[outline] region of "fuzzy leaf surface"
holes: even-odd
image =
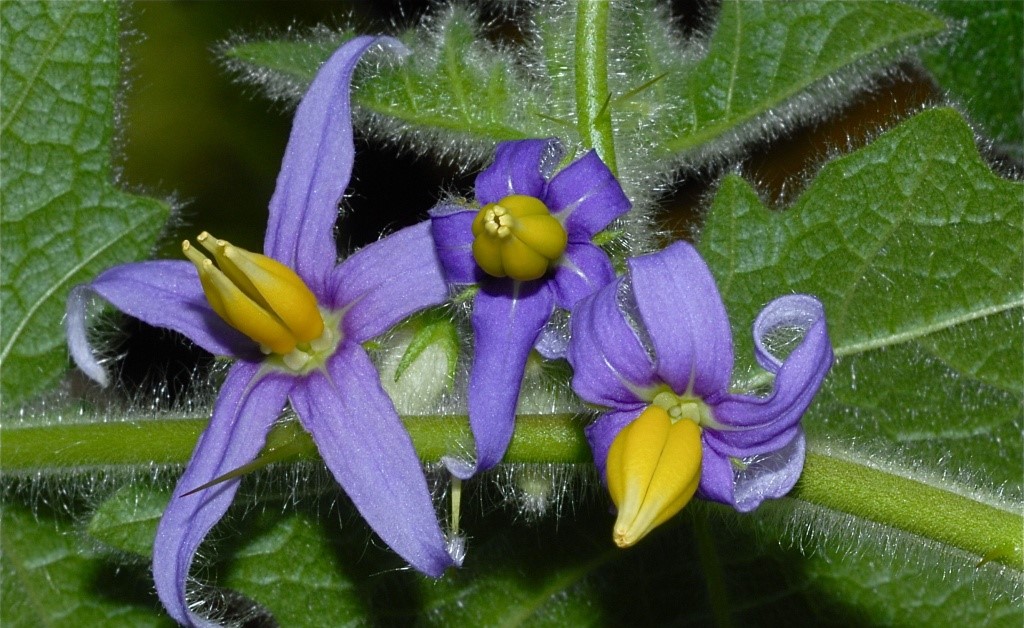
[[[603,500],[585,500],[559,514],[528,524],[504,507],[482,515],[475,508],[464,513],[464,528],[471,536],[466,565],[435,581],[401,568],[401,560],[382,547],[344,498],[332,506],[314,499],[291,506],[256,508],[239,503],[215,533],[215,560],[199,573],[206,584],[233,589],[271,612],[283,626],[320,626],[327,617],[332,625],[527,625],[704,625],[725,618],[742,625],[769,626],[794,613],[822,622],[919,625],[923,624],[1013,626],[1018,612],[1011,597],[992,595],[1014,589],[1006,571],[991,565],[945,577],[914,557],[928,547],[911,535],[889,535],[846,521],[834,522],[847,528],[808,557],[779,537],[779,521],[791,521],[809,506],[791,499],[776,502],[754,516],[740,516],[713,505],[693,503],[683,515],[628,552],[617,549],[610,540],[612,518]],[[537,486],[523,480],[531,475],[522,469],[507,476],[501,494],[507,499],[538,497]],[[131,487],[122,500],[125,524],[153,532],[144,515],[130,514],[130,503],[146,504],[145,488]],[[550,507],[566,497],[562,481],[577,482],[576,471],[566,471],[552,486]],[[479,487],[473,498],[492,502],[501,497],[491,487]],[[857,551],[849,551],[855,535]]]
[[[968,2],[953,0],[935,0],[924,5],[958,22],[950,41],[937,50],[928,51],[922,55],[925,64],[942,87],[949,90],[952,96],[963,105],[985,133],[1019,158],[1024,155],[1024,40],[1024,3],[1009,0],[987,0]]]
[[[1024,456],[1021,433],[1024,374],[1021,319],[1024,293],[1020,278],[1024,263],[1024,185],[997,177],[979,157],[971,131],[955,110],[939,109],[922,113],[879,137],[869,146],[827,164],[793,206],[777,212],[766,208],[750,185],[734,175],[723,180],[709,216],[700,246],[717,278],[733,322],[739,360],[750,368],[752,351],[749,327],[759,310],[774,297],[796,292],[815,294],[823,301],[838,361],[804,422],[813,444],[855,447],[855,457],[956,493],[1020,505],[1022,476],[1019,465],[1005,463]],[[752,385],[758,378],[740,368],[739,381]]]
[[[62,324],[66,295],[73,285],[84,282],[106,267],[142,258],[151,247],[170,210],[161,202],[127,194],[116,188],[111,160],[114,140],[115,99],[120,85],[119,5],[103,3],[5,2],[0,9],[2,24],[2,84],[0,190],[3,199],[2,244],[0,361],[4,361],[0,391],[9,404],[45,389],[63,373],[67,361]]]
[[[67,514],[61,514],[45,505],[30,506],[16,498],[6,497],[2,505],[3,534],[0,538],[2,586],[0,598],[0,624],[14,628],[44,626],[75,628],[83,626],[116,625],[147,626],[174,626],[174,622],[162,612],[153,592],[148,566],[144,563],[118,564],[106,556],[94,553],[85,546],[74,523]]]
[[[170,492],[145,488],[141,489],[135,484],[128,484],[103,501],[93,514],[86,530],[90,536],[115,549],[148,558],[151,554],[158,523],[166,508],[170,497]]]
[[[441,10],[430,20],[429,29],[409,31],[398,36],[413,52],[404,61],[380,66],[368,78],[364,67],[352,100],[366,111],[383,116],[402,125],[400,133],[411,131],[443,132],[474,140],[498,141],[551,135],[551,124],[535,114],[540,108],[538,96],[522,75],[514,53],[491,44],[483,36],[474,16],[463,8],[455,7]],[[263,86],[272,97],[296,98],[303,93],[321,63],[342,43],[354,35],[349,32],[319,31],[312,39],[253,41],[228,47],[224,51],[225,60],[245,80]]]
[[[870,72],[895,59],[909,46],[943,30],[944,21],[920,9],[898,3],[849,1],[829,2],[755,2],[743,0],[725,0],[705,54],[697,63],[681,67],[665,78],[663,89],[680,102],[663,125],[652,125],[661,132],[657,145],[664,146],[667,154],[685,154],[711,142],[753,138],[764,133],[758,127],[775,128],[787,119],[814,117],[863,84]]]

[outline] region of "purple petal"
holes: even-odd
[[[576,243],[570,242],[567,247],[553,274],[551,285],[555,295],[556,304],[563,309],[570,309],[581,299],[614,281],[615,277],[614,269],[606,254],[598,247],[590,243]]]
[[[89,299],[95,293],[123,312],[154,326],[170,329],[182,333],[202,348],[216,355],[255,359],[260,354],[254,342],[230,326],[213,311],[205,297],[196,270],[189,261],[162,260],[120,265],[104,271],[92,283],[79,285],[72,289],[67,302],[66,328],[69,347],[73,359],[86,374],[103,385],[107,385],[107,375],[93,354],[87,340],[85,317]]]
[[[732,464],[728,456],[720,454],[708,445],[706,439],[702,439],[702,458],[700,482],[698,488],[699,495],[706,499],[729,505],[734,505],[733,470]]]
[[[776,422],[744,429],[717,429],[707,428],[705,436],[721,454],[740,458],[758,455],[783,447],[795,437],[800,428],[799,419],[788,423],[782,422]]]
[[[627,260],[637,306],[655,352],[658,375],[680,395],[689,389],[709,403],[713,403],[729,386],[733,362],[732,336],[727,314],[710,271],[696,250],[687,242],[677,242],[659,252]]]
[[[543,200],[549,209],[563,222],[571,242],[588,242],[615,219],[628,211],[632,205],[616,179],[595,151],[591,151],[556,174],[549,184]]]
[[[475,298],[472,319],[474,334],[474,352],[470,375],[468,402],[470,422],[476,445],[476,463],[470,465],[454,460],[445,460],[451,472],[464,479],[478,471],[489,469],[501,461],[511,439],[515,420],[515,413],[527,359],[542,329],[553,312],[553,296],[543,283],[503,282],[504,290],[492,290],[485,285]]]
[[[411,440],[390,400],[381,387],[378,374],[363,349],[355,343],[345,342],[328,362],[327,372],[313,371],[291,397],[292,405],[304,427],[310,432],[325,463],[366,521],[389,546],[419,571],[434,577],[440,577],[446,568],[455,564],[446,549],[446,542],[440,528],[421,465]]]
[[[639,402],[650,401],[649,397],[653,397],[653,387],[659,383],[655,374],[653,362],[619,307],[619,292],[623,283],[616,282],[579,301],[573,310],[570,319],[571,332],[567,357],[574,370],[572,388],[586,402],[622,409]]]
[[[337,258],[333,228],[337,218],[339,202],[349,182],[354,156],[350,100],[350,81],[357,62],[368,49],[377,44],[384,44],[392,50],[404,55],[408,50],[392,38],[360,36],[342,45],[319,70],[297,109],[274,194],[270,202],[270,212],[265,240],[265,253],[293,268],[319,295]]]
[[[472,224],[477,212],[452,205],[442,205],[431,210],[431,227],[438,257],[444,270],[448,282],[454,284],[470,284],[478,282],[478,267],[472,252],[473,241]]]
[[[607,482],[606,473],[606,467],[608,452],[614,440],[621,430],[638,417],[648,405],[643,403],[637,403],[622,409],[608,412],[601,415],[591,424],[585,428],[585,433],[591,448],[595,464],[602,482]]]
[[[569,340],[569,312],[556,309],[552,316],[542,330],[533,348],[545,359],[554,360],[565,358]]]
[[[719,431],[717,435],[723,442],[735,447],[748,447],[769,441],[797,425],[819,388],[833,361],[833,355],[822,305],[817,299],[804,295],[790,295],[775,300],[764,308],[754,324],[754,337],[758,359],[767,370],[776,373],[773,392],[765,398],[742,395],[729,395],[717,403],[712,404],[715,417],[718,421],[729,426],[744,429]],[[806,329],[802,340],[783,362],[770,352],[765,343],[769,335],[778,329]]]
[[[428,220],[396,232],[361,249],[349,257],[332,272],[329,304],[336,309],[344,309],[343,330],[346,336],[358,343],[373,338],[420,309],[444,302],[448,296],[448,289],[435,250]]]
[[[525,140],[503,142],[497,146],[494,162],[478,175],[475,184],[476,200],[481,206],[499,201],[508,195],[517,194],[543,198],[548,170],[555,164],[560,156],[561,149],[558,141],[553,139]]]
[[[209,625],[204,619],[190,611],[186,595],[186,583],[193,557],[208,531],[223,517],[235,494],[241,479],[228,480],[191,495],[181,495],[253,460],[264,444],[267,432],[282,409],[295,380],[291,376],[261,373],[261,364],[241,361],[231,368],[216,403],[212,417],[172,495],[171,500],[159,524],[153,549],[153,571],[158,595],[170,615],[180,623],[188,625]]]
[[[778,498],[788,493],[799,479],[805,459],[805,439],[802,431],[797,431],[791,440],[780,448],[763,454],[742,458],[743,468],[737,468],[726,454],[719,452],[712,441],[705,440],[703,464],[700,487],[701,496],[729,505],[741,512],[748,512],[758,507],[764,499]]]

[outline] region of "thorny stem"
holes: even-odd
[[[609,103],[610,97],[607,72],[607,36],[609,11],[612,0],[581,0],[577,6],[575,50],[575,85],[577,122],[580,135],[585,145],[594,149],[613,173],[617,173],[614,139]]]
[[[829,454],[809,452],[802,476],[791,497],[898,529],[977,555],[980,562],[994,561],[1024,570],[1024,553],[1021,536],[1024,520],[1021,514],[894,473]],[[0,428],[0,475],[7,478],[149,467],[153,465],[181,465],[188,461],[207,420],[184,418],[151,418],[139,420],[95,423],[67,422],[21,427],[8,424]],[[505,462],[571,464],[590,463],[590,452],[582,428],[584,420],[572,414],[520,415]],[[443,456],[470,449],[471,439],[467,416],[408,416],[403,419],[422,459],[435,462]],[[296,458],[313,458],[316,451],[305,432],[282,430],[291,443],[270,443],[269,449],[293,451]]]
[[[1024,570],[1024,548],[1022,542],[1024,519],[1020,513],[1001,509],[966,496],[852,461],[818,453],[809,453],[799,483],[790,496],[828,508],[894,527],[981,556],[981,562],[996,561]]]

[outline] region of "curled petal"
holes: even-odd
[[[364,351],[358,344],[346,342],[328,362],[326,372],[314,370],[292,394],[292,404],[302,424],[312,436],[325,463],[366,521],[389,546],[419,571],[436,578],[455,563],[447,550],[421,466],[412,442],[391,401],[381,387],[378,374]]]
[[[471,428],[475,439],[476,461],[472,465],[455,459],[445,459],[446,464],[452,473],[465,479],[479,471],[488,469],[500,462],[510,442],[515,422],[515,413],[527,359],[553,309],[553,296],[546,286],[537,283],[495,282],[503,287],[495,290],[486,286],[475,297],[472,319],[474,334],[474,352],[470,375],[468,403]]]
[[[570,309],[581,299],[614,281],[615,275],[614,269],[607,255],[598,247],[588,242],[582,243],[574,243],[570,242],[566,248],[564,255],[555,268],[551,284],[554,291],[556,303],[560,308]]]
[[[591,151],[556,174],[549,183],[545,196],[542,200],[563,223],[572,242],[588,242],[615,219],[628,211],[631,204],[615,177],[594,151]]]
[[[240,479],[227,480],[191,495],[182,495],[253,460],[263,446],[268,431],[283,407],[289,392],[296,382],[293,377],[277,374],[260,374],[260,364],[240,361],[232,367],[218,397],[210,423],[201,437],[185,471],[178,482],[158,527],[153,549],[153,573],[159,598],[173,619],[184,625],[213,625],[191,611],[186,596],[186,582],[192,560],[202,540],[227,510],[237,490]]]
[[[78,366],[91,378],[103,385],[108,384],[107,375],[93,354],[87,340],[85,317],[88,303],[93,294],[100,296],[119,310],[148,324],[180,332],[202,348],[216,355],[255,359],[259,354],[255,343],[230,326],[213,311],[204,294],[195,269],[190,262],[165,260],[120,265],[104,271],[92,283],[79,285],[72,289],[67,302],[66,330],[70,353]]]
[[[716,430],[709,428],[706,433],[706,439],[714,445],[716,450],[722,454],[740,458],[759,455],[782,448],[794,438],[800,429],[800,424],[798,420],[791,423],[778,422],[746,429],[733,430],[729,429]]]
[[[648,405],[638,402],[622,409],[603,413],[592,423],[585,428],[585,433],[591,448],[595,464],[602,482],[607,482],[607,463],[608,453],[614,440],[624,428],[638,417]]]
[[[705,438],[703,452],[703,466],[699,491],[703,497],[729,505],[741,512],[747,512],[756,508],[766,499],[778,498],[788,493],[799,479],[805,459],[805,438],[802,430],[798,429],[791,440],[773,451],[736,460],[718,450],[713,440]]]
[[[548,139],[544,140],[526,140],[503,142],[497,148],[494,162],[478,175],[475,182],[476,201],[482,206],[491,203],[496,203],[506,196],[517,194],[539,198],[543,198],[546,183],[545,177],[560,155],[561,149],[557,140]]]
[[[453,284],[471,284],[477,282],[480,275],[479,268],[472,251],[474,236],[472,232],[472,224],[477,212],[460,207],[449,205],[442,205],[431,210],[431,230],[437,249],[437,255],[444,270],[447,281]]]
[[[689,390],[711,404],[728,388],[733,364],[733,348],[729,319],[710,271],[696,250],[687,242],[676,242],[662,251],[628,260],[628,264],[637,306],[655,352],[657,371],[661,378],[680,394]]]
[[[796,426],[817,392],[833,361],[833,354],[822,305],[817,299],[804,295],[790,295],[774,300],[761,312],[754,325],[754,338],[759,361],[771,372],[776,373],[773,392],[765,398],[742,395],[729,395],[713,406],[715,417],[720,423],[742,429],[718,431],[717,438],[734,447],[749,447],[773,439]],[[767,338],[778,329],[806,329],[801,341],[785,360],[780,360],[770,352],[766,345]]]
[[[332,307],[344,310],[343,330],[347,337],[357,342],[362,342],[378,335],[418,310],[441,303],[447,299],[448,289],[435,250],[429,222],[425,221],[396,232],[361,249],[349,257],[332,272],[329,301]]]
[[[636,331],[632,328],[619,307],[619,293],[622,283],[616,282],[579,301],[573,310],[570,319],[571,332],[567,357],[574,370],[572,385],[574,391],[587,402],[620,409],[641,402],[648,402],[654,397],[653,389],[658,383],[653,363],[640,341]]]
[[[294,269],[317,294],[322,294],[328,274],[337,258],[333,229],[342,196],[349,183],[354,157],[350,99],[350,83],[355,66],[363,54],[376,44],[383,44],[399,54],[408,54],[407,49],[396,40],[385,37],[359,36],[344,44],[321,67],[296,111],[290,136],[272,199],[265,241],[265,253]]]

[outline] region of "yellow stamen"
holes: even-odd
[[[544,275],[553,263],[563,254],[567,244],[567,235],[564,228],[539,199],[522,195],[510,195],[498,202],[486,205],[477,213],[472,225],[474,258],[484,271],[495,277],[508,277],[522,281],[537,279]]]
[[[324,336],[324,323],[315,297],[303,281],[293,270],[271,258],[235,247],[225,240],[216,240],[204,231],[196,240],[212,254],[217,263],[206,257],[186,240],[182,244],[183,253],[196,266],[204,292],[214,311],[231,325],[257,342],[270,352],[287,357],[300,345],[304,346]],[[301,356],[292,356],[286,362],[299,363]]]
[[[673,421],[663,408],[652,405],[620,432],[613,442],[607,456],[606,475],[609,492],[619,512],[613,530],[613,539],[620,548],[632,546],[655,528],[679,512],[692,498],[699,484],[701,464],[701,429],[695,422],[687,419]]]

